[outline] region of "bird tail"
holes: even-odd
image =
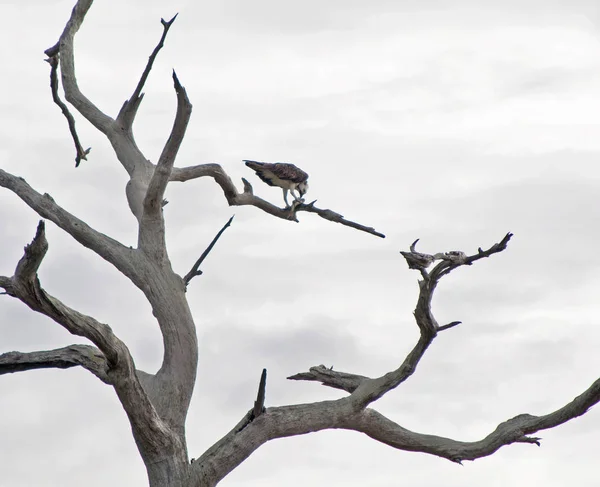
[[[254,170],[259,170],[265,164],[257,161],[248,160],[244,160],[242,161],[246,163],[244,164]]]

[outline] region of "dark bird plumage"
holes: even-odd
[[[308,174],[293,164],[285,163],[267,163],[249,160],[244,160],[245,164],[256,172],[257,176],[268,185],[280,187],[283,189],[285,203],[289,206],[287,198],[288,189],[296,201],[303,201],[302,197],[308,189]],[[297,197],[294,193],[296,189],[301,196]]]

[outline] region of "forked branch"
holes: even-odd
[[[18,299],[35,311],[50,318],[74,335],[85,337],[94,343],[105,360],[105,366],[97,354],[88,355],[89,349],[82,354],[82,348],[60,351],[37,352],[32,355],[3,355],[5,366],[18,367],[20,361],[21,369],[65,365],[66,358],[74,365],[82,365],[113,386],[130,420],[136,438],[142,438],[146,442],[139,445],[144,456],[147,443],[169,447],[176,441],[175,436],[162,421],[139,380],[129,349],[113,332],[109,326],[100,322],[69,307],[49,294],[42,288],[37,275],[37,271],[48,249],[44,222],[40,220],[34,239],[25,249],[24,256],[19,260],[13,277],[0,276],[0,287],[5,289],[7,294]]]
[[[470,265],[477,260],[505,250],[512,234],[508,233],[502,240],[485,251],[480,248],[477,254],[468,256],[462,252],[454,251],[432,255],[423,254],[416,251],[416,240],[410,247],[410,252],[401,252],[407,261],[409,268],[419,270],[424,279],[419,281],[419,294],[416,308],[414,312],[415,319],[420,331],[420,336],[417,343],[398,368],[378,378],[371,379],[353,374],[327,370],[323,366],[313,367],[308,372],[300,373],[287,378],[289,379],[318,381],[327,386],[344,390],[351,393],[351,398],[356,408],[364,408],[403,382],[412,375],[421,359],[438,332],[452,328],[462,322],[456,321],[440,326],[432,313],[431,306],[434,292],[440,279],[456,268],[465,265]],[[429,274],[426,270],[435,260],[441,260]]]

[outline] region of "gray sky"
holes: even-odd
[[[595,0],[381,1],[340,0],[292,2],[225,0],[215,2],[129,0],[94,4],[76,41],[77,73],[83,92],[113,117],[133,88],[161,32],[159,19],[180,12],[150,77],[135,127],[138,144],[155,161],[168,135],[176,105],[169,72],[174,66],[195,107],[178,166],[219,161],[234,179],[249,177],[258,194],[279,204],[282,192],[264,185],[240,162],[245,158],[296,163],[311,175],[309,198],[387,234],[385,241],[302,213],[300,225],[277,220],[253,208],[228,208],[220,189],[208,179],[168,187],[168,241],[174,266],[183,275],[228,217],[237,217],[187,292],[199,332],[201,354],[198,382],[188,421],[189,453],[196,457],[231,428],[252,405],[261,369],[268,367],[267,406],[339,397],[339,393],[316,384],[285,381],[285,377],[321,363],[346,371],[376,376],[396,367],[418,338],[413,318],[418,274],[409,270],[398,252],[419,237],[421,251],[487,248],[510,230],[516,235],[506,252],[450,276],[439,287],[433,310],[440,322],[463,320],[463,325],[439,336],[410,380],[378,402],[375,407],[408,429],[466,440],[479,440],[503,421],[520,413],[544,414],[566,403],[592,383],[600,371],[600,265],[597,260],[600,177],[597,161],[600,150],[600,6]],[[51,101],[43,50],[57,41],[74,1],[0,2],[5,39],[0,45],[5,70],[0,98],[0,167],[18,175],[99,230],[132,245],[136,240],[135,220],[127,208],[124,191],[127,178],[106,141],[79,117],[82,144],[93,147],[89,160],[74,170],[74,152],[64,119]],[[222,486],[428,486],[597,485],[598,411],[542,434],[542,448],[518,444],[461,467],[436,457],[397,451],[356,433],[333,431],[269,442],[222,482]],[[55,486],[144,485],[147,479],[125,416],[112,390],[83,370],[29,372],[0,377],[0,487]],[[66,303],[109,324],[128,343],[140,368],[154,372],[161,362],[161,339],[147,303],[125,278],[53,225],[48,225],[50,250],[39,273],[44,287]],[[55,323],[29,312],[22,304],[5,296],[0,301],[0,351],[47,349],[77,342]],[[0,191],[0,274],[10,274],[35,231],[37,216],[8,191]]]

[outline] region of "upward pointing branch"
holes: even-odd
[[[163,27],[163,33],[159,42],[149,57],[147,64],[135,89],[131,97],[123,105],[117,117],[117,120],[122,122],[126,130],[130,131],[138,109],[144,96],[142,90],[153,66],[153,64],[159,52],[162,48],[168,32],[171,26],[177,17],[177,13],[171,20],[167,21],[161,18],[161,23]]]
[[[165,232],[162,210],[164,195],[176,157],[184,137],[191,115],[192,107],[185,89],[181,84],[174,70],[173,72],[174,87],[177,97],[177,109],[173,127],[161,154],[151,179],[145,196],[142,220],[140,224],[139,245],[140,249],[151,254],[158,262],[166,259]]]

